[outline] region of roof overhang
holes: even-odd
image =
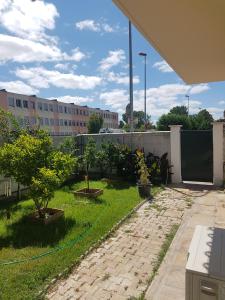
[[[159,53],[177,73],[182,79],[188,83],[196,83],[216,81],[221,81],[225,80],[225,0],[112,0],[123,12]]]

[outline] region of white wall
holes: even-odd
[[[132,150],[139,148],[143,148],[146,154],[150,152],[156,155],[160,156],[167,152],[169,160],[170,162],[171,156],[170,135],[170,131],[157,131],[155,132],[144,132],[126,133],[122,133],[100,134],[82,135],[78,136],[78,141],[85,145],[87,141],[87,139],[92,137],[96,141],[97,145],[99,145],[104,142],[111,141],[115,143],[124,144],[128,145]]]

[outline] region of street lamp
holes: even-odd
[[[140,56],[144,57],[144,111],[145,125],[147,122],[146,107],[146,60],[147,54],[143,52],[140,52],[139,55]]]
[[[189,115],[189,100],[190,96],[189,95],[185,95],[185,96],[188,100],[188,117]]]
[[[131,22],[129,19],[129,76],[130,94],[130,130],[132,133],[134,129],[133,122],[133,69],[132,52],[132,29]]]

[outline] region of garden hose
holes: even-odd
[[[90,233],[90,232],[99,221],[105,210],[103,210],[103,212],[99,214],[99,215],[96,220],[96,221],[93,225],[89,225],[77,238],[73,239],[66,243],[60,246],[58,246],[48,251],[37,255],[22,259],[6,260],[0,260],[0,266],[14,265],[16,264],[28,262],[34,260],[51,255],[61,250],[71,247],[75,245],[83,239],[86,235]]]

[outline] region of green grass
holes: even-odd
[[[84,187],[84,183],[77,183],[69,187],[67,186],[56,192],[54,197],[49,206],[63,209],[65,213],[65,219],[46,226],[37,224],[32,224],[24,217],[34,210],[33,200],[28,200],[18,203],[12,210],[11,218],[7,220],[0,205],[0,299],[37,299],[38,292],[44,288],[55,276],[78,261],[80,256],[84,253],[113,227],[116,223],[130,212],[140,201],[136,187],[126,183],[114,183],[110,185],[106,183],[98,181],[92,181],[91,188],[104,188],[104,193],[99,199],[99,201],[90,201],[83,199],[75,199],[71,191],[79,188]],[[53,249],[58,246],[62,246],[79,237],[85,231],[87,233],[80,241],[71,247],[68,247],[53,254],[34,260],[27,262],[5,266],[1,262],[16,259],[25,259],[42,254]],[[159,189],[154,188],[153,190],[154,194]]]
[[[169,233],[167,234],[164,242],[159,253],[155,262],[154,263],[154,267],[151,275],[148,281],[148,285],[150,285],[158,271],[161,264],[172,242],[174,238],[179,227],[179,225],[178,224],[174,224],[171,228]]]

